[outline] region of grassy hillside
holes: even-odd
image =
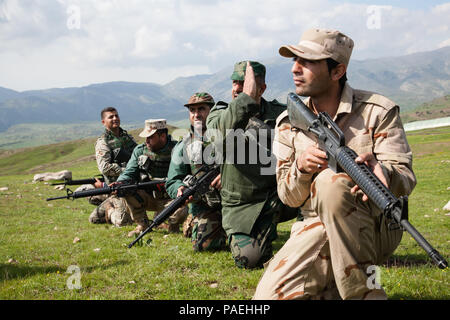
[[[43,123],[27,124],[21,124],[12,126],[6,131],[0,133],[0,150],[12,150],[22,148],[47,145],[62,142],[72,141],[92,137],[97,137],[105,130],[100,122],[80,122],[82,123],[62,124],[47,124]],[[143,128],[143,123],[127,123],[123,128],[130,132],[134,130],[138,133],[137,128]],[[189,120],[185,120],[174,122],[174,127],[189,127]]]
[[[403,123],[406,123],[414,121],[428,120],[433,119],[446,117],[450,117],[450,95],[446,95],[446,96],[435,99],[409,111],[401,112],[401,115]]]
[[[23,124],[14,125],[4,132],[0,132],[0,156],[3,150],[12,150],[29,147],[40,146],[62,142],[77,140],[82,138],[95,137],[102,133],[103,128],[100,122],[79,122],[81,123],[63,124],[51,124],[45,123]],[[401,104],[401,114],[403,123],[422,120],[426,120],[450,116],[450,95],[435,99],[411,110],[406,110],[405,106]],[[188,118],[182,120],[169,122],[174,126],[181,128],[188,128],[190,124]],[[131,131],[142,127],[142,122],[137,123],[126,123],[125,129]]]
[[[14,174],[33,174],[50,170],[57,171],[63,170],[75,164],[83,164],[95,162],[95,152],[94,145],[97,138],[87,138],[83,139],[35,147],[10,150],[0,150],[0,176]],[[143,128],[128,131],[135,139],[139,143],[143,143],[145,139],[138,137]],[[172,134],[176,128],[169,125],[169,133]]]
[[[235,268],[230,252],[194,253],[188,239],[159,230],[150,234],[151,243],[127,249],[126,245],[131,241],[125,236],[133,227],[116,228],[109,225],[93,225],[88,222],[88,217],[94,207],[85,200],[45,202],[46,197],[63,195],[63,191],[54,190],[46,183],[32,183],[33,173],[71,169],[75,178],[90,177],[97,173],[95,162],[91,157],[93,140],[88,139],[72,143],[64,143],[0,154],[0,187],[9,188],[0,192],[0,299],[196,299],[200,300],[223,299],[250,300],[263,270],[243,270]],[[414,154],[414,169],[418,182],[417,186],[409,199],[409,214],[411,222],[441,254],[450,260],[450,216],[442,208],[450,198],[450,128],[439,128],[407,134]],[[381,267],[381,282],[390,299],[450,299],[450,284],[448,270],[441,270],[435,267],[424,252],[408,234],[404,234],[402,241],[392,258]],[[292,221],[279,225],[279,237],[274,244],[275,251],[279,249],[287,239]],[[71,266],[78,268],[80,289],[73,289],[74,279]],[[76,237],[81,240],[74,243]]]

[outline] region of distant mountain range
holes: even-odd
[[[14,125],[28,123],[38,123],[57,124],[99,121],[101,109],[107,106],[115,106],[119,111],[123,122],[142,122],[149,118],[165,118],[173,122],[186,118],[187,114],[183,105],[194,92],[207,91],[217,100],[230,101],[231,85],[230,77],[233,66],[229,67],[214,74],[178,78],[168,84],[162,85],[151,83],[111,82],[71,88],[61,88],[20,92],[0,87],[0,133]],[[354,60],[350,62],[348,73],[349,82],[353,87],[382,93],[398,103],[403,110],[409,110],[435,98],[442,97],[450,93],[450,47],[445,47],[437,50],[398,57],[392,57],[360,61]],[[290,70],[293,62],[289,59],[278,57],[263,62],[267,68],[266,80],[268,87],[264,96],[267,100],[276,98],[285,103],[287,93],[294,90]]]

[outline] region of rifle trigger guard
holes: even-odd
[[[71,191],[68,187],[66,190],[67,195],[67,199],[73,198],[71,199],[74,200],[74,197],[71,195],[73,195],[73,191]]]

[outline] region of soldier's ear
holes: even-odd
[[[333,81],[339,81],[339,80],[346,72],[347,67],[343,64],[339,64],[331,70],[331,77]]]
[[[260,88],[260,95],[262,96],[265,91],[267,87],[267,86],[265,83],[261,85]]]

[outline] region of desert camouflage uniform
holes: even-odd
[[[135,148],[126,168],[117,180],[118,182],[125,181],[144,182],[150,180],[162,180],[166,179],[171,157],[172,150],[176,144],[168,134],[168,140],[166,145],[160,150],[156,152],[149,151],[145,143],[139,145]],[[146,211],[154,211],[155,216],[167,206],[171,201],[166,191],[154,191],[138,190],[135,194],[131,194],[124,197],[133,221],[140,225],[148,225],[148,219]],[[179,231],[179,225],[186,219],[188,208],[185,206],[180,208],[168,218],[169,231],[174,232]]]
[[[268,264],[255,292],[254,299],[308,299],[327,298],[331,299],[374,298],[386,298],[385,290],[368,287],[368,267],[384,262],[393,252],[401,241],[402,230],[388,230],[388,221],[371,201],[362,202],[362,190],[353,195],[350,190],[355,184],[345,173],[335,173],[330,169],[326,169],[318,174],[301,173],[296,166],[296,158],[310,146],[317,142],[313,134],[292,128],[286,112],[278,117],[273,148],[278,160],[277,165],[278,194],[283,202],[290,206],[301,206],[304,221],[300,221],[293,224],[290,238]],[[347,145],[358,154],[372,152],[381,165],[390,189],[396,196],[407,195],[411,193],[416,183],[415,175],[412,170],[412,154],[399,115],[399,107],[383,96],[366,91],[354,90],[346,83],[338,109],[334,119],[344,133]],[[308,100],[307,105],[311,108]]]
[[[108,184],[115,181],[125,168],[128,160],[137,144],[132,136],[120,127],[120,133],[119,137],[114,136],[111,131],[105,130],[104,134],[97,139],[95,146],[96,159],[98,168],[105,178],[105,183]],[[97,205],[89,217],[90,223],[110,223],[118,227],[131,224],[132,222],[131,218],[124,200],[115,196],[101,195],[88,198],[91,204]],[[88,184],[87,188],[94,188]],[[114,155],[119,155],[118,157]]]
[[[219,192],[215,189],[211,189],[206,195],[196,198],[193,203],[189,203],[189,216],[186,220],[183,227],[183,233],[186,237],[190,237],[194,251],[219,250],[226,248],[226,234],[222,227],[222,220],[220,198]],[[193,147],[192,132],[185,136],[183,140],[176,145],[173,152],[166,184],[166,189],[171,198],[177,198],[177,193],[179,188],[184,185],[183,180],[188,175],[194,174],[203,165],[193,159],[196,157],[194,153],[203,154],[204,148],[207,143],[200,141],[199,149],[196,152]]]

